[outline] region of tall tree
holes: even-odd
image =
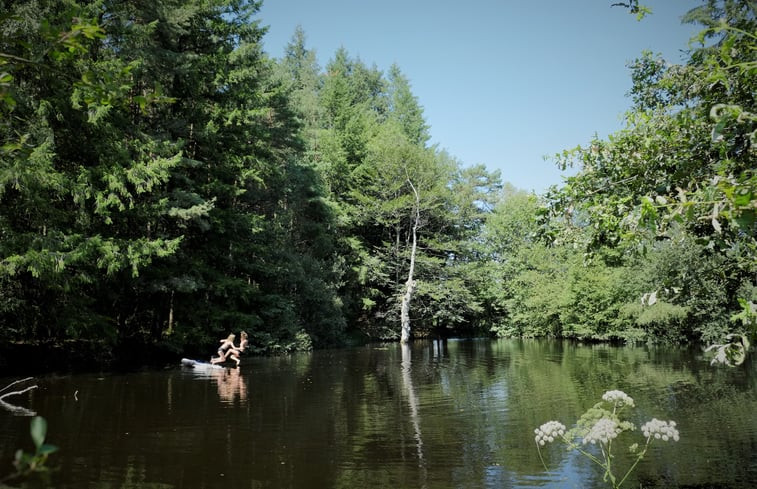
[[[319,160],[320,148],[319,133],[322,128],[324,117],[324,110],[318,99],[323,80],[317,60],[315,51],[310,49],[306,45],[306,35],[302,27],[298,26],[285,49],[285,54],[278,65],[284,84],[288,86],[291,108],[300,118],[303,128],[303,138],[307,148],[307,158],[314,163]]]
[[[411,142],[425,146],[430,138],[429,127],[424,118],[423,110],[418,101],[416,96],[412,93],[410,84],[408,80],[402,73],[398,65],[394,64],[390,68],[388,75],[388,92],[390,100],[390,105],[391,117],[398,120],[405,134]]]
[[[17,143],[3,145],[3,175],[0,184],[3,230],[2,271],[22,285],[14,289],[15,305],[7,317],[15,323],[24,320],[24,333],[41,337],[56,338],[95,334],[108,338],[117,335],[112,323],[90,304],[104,281],[123,270],[134,277],[155,259],[175,252],[182,238],[177,232],[157,235],[131,233],[126,223],[142,213],[192,212],[189,208],[160,199],[171,173],[180,163],[180,147],[149,132],[132,131],[120,132],[126,122],[157,110],[166,100],[157,84],[138,85],[131,76],[137,65],[116,57],[109,63],[98,62],[97,42],[70,44],[94,25],[83,19],[97,18],[96,7],[42,1],[36,2],[6,2],[8,16],[3,18],[3,51],[22,63],[7,63],[11,77],[4,78],[14,103],[3,106],[12,116],[2,120],[3,141],[13,141],[21,133]],[[97,28],[98,37],[106,36]]]
[[[414,278],[417,249],[418,233],[418,227],[420,223],[420,195],[410,179],[408,177],[407,184],[412,188],[414,198],[412,228],[411,229],[411,241],[409,262],[407,276],[401,302],[401,328],[400,341],[404,344],[408,342],[410,338],[411,331],[410,308],[411,302],[416,285]]]
[[[134,342],[174,347],[209,345],[223,330],[247,329],[255,349],[284,350],[316,343],[335,344],[342,328],[337,298],[331,292],[338,277],[332,276],[328,242],[329,208],[322,203],[319,183],[312,169],[301,163],[300,125],[291,109],[290,89],[273,76],[273,64],[262,54],[260,41],[264,32],[255,19],[259,3],[242,0],[68,3],[42,1],[5,3],[10,14],[0,19],[2,72],[0,90],[2,110],[14,114],[0,123],[4,144],[0,188],[2,290],[9,293],[0,306],[0,317],[21,326],[8,332],[11,337],[107,339],[110,345]],[[299,294],[306,284],[328,291],[304,301]],[[87,18],[99,19],[99,26],[82,21]]]

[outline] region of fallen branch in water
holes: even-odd
[[[32,416],[36,415],[36,412],[20,406],[16,406],[5,401],[4,399],[10,396],[22,394],[37,388],[36,384],[17,391],[11,391],[0,395],[0,407],[16,414],[27,416]],[[1,393],[9,389],[13,386],[33,379],[33,377],[28,377],[13,382],[10,384],[0,389],[0,393]]]

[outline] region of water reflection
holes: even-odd
[[[608,389],[620,389],[635,397],[640,419],[676,419],[682,441],[650,452],[627,487],[663,488],[692,487],[747,489],[757,477],[753,454],[757,441],[757,374],[754,362],[739,369],[712,369],[698,351],[640,347],[583,346],[571,343],[528,340],[448,340],[377,346],[271,358],[251,358],[238,369],[205,371],[178,368],[121,375],[53,376],[35,380],[39,388],[17,397],[18,403],[48,418],[49,442],[61,448],[52,458],[56,489],[132,487],[199,488],[227,487],[384,489],[389,487],[445,489],[603,487],[600,474],[583,459],[554,446],[544,453],[551,471],[543,471],[533,440],[533,429],[552,418],[570,425]],[[30,445],[28,419],[0,411],[0,477],[11,463],[15,450]]]
[[[248,397],[248,388],[245,377],[240,367],[232,368],[211,368],[182,368],[182,373],[195,379],[200,380],[212,380],[216,386],[219,399],[224,403],[233,403],[236,401],[243,403],[247,401]],[[173,403],[173,377],[168,377],[167,396],[169,405]]]
[[[417,394],[413,385],[412,375],[412,351],[408,344],[401,344],[402,364],[402,380],[410,410],[410,419],[413,426],[416,448],[418,459],[418,466],[421,470],[421,475],[422,487],[426,487],[427,475],[426,464],[423,452],[423,439],[420,427],[419,403]]]
[[[218,389],[218,394],[221,400],[228,403],[233,403],[237,397],[241,403],[247,401],[247,388],[239,368],[229,368],[231,369],[215,370],[213,375],[217,383]]]

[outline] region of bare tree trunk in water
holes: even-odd
[[[416,284],[413,278],[414,272],[416,251],[417,247],[417,230],[420,218],[420,204],[418,192],[409,179],[408,183],[411,187],[415,196],[415,218],[412,230],[412,242],[409,271],[401,304],[401,343],[406,344],[409,340],[411,327],[409,314],[410,308],[410,304]]]

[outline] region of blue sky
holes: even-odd
[[[702,3],[695,0],[642,0],[654,13],[638,23],[624,8],[609,6],[618,0],[471,0],[465,2],[444,0],[264,0],[258,19],[270,29],[264,38],[264,51],[278,59],[299,24],[305,30],[308,48],[315,50],[322,68],[342,46],[353,56],[386,72],[395,62],[410,82],[431,128],[432,141],[468,166],[481,163],[491,170],[500,169],[503,180],[523,189],[540,192],[563,179],[551,157],[562,150],[589,142],[596,133],[601,139],[622,128],[622,116],[632,103],[626,95],[632,84],[627,64],[645,50],[661,53],[669,62],[680,63],[691,36],[697,32],[696,26],[682,25],[679,19],[686,11]]]

